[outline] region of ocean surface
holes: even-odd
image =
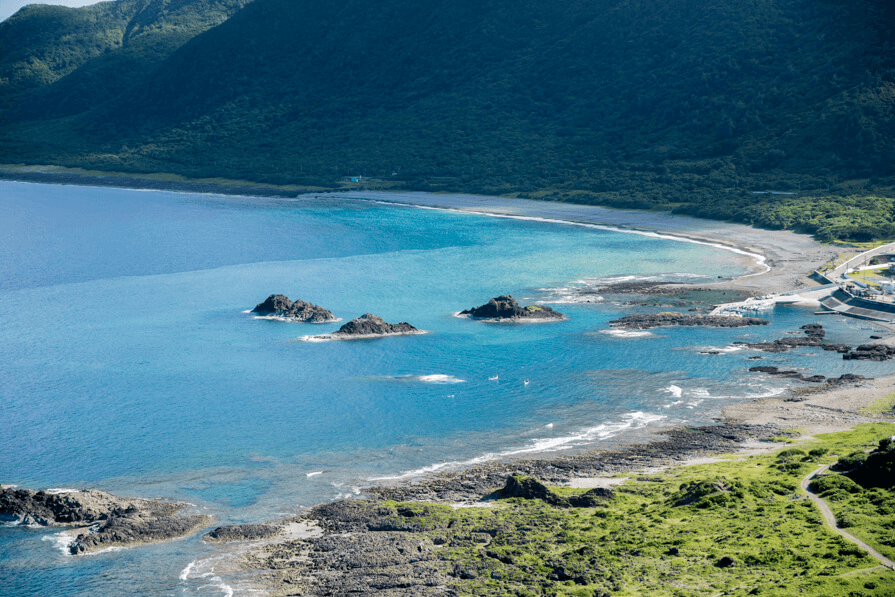
[[[763,328],[722,329],[678,328],[631,334],[610,333],[608,321],[646,308],[623,304],[628,298],[578,293],[605,280],[713,281],[746,273],[744,257],[716,247],[579,226],[468,214],[330,197],[278,200],[0,182],[0,482],[28,488],[98,488],[122,495],[184,499],[222,524],[274,520],[323,501],[360,494],[365,485],[411,479],[423,473],[487,460],[625,444],[669,425],[709,423],[728,402],[778,394],[792,382],[746,372],[755,353],[730,346],[733,341],[774,339],[818,319],[810,309],[779,308],[765,314],[773,323]],[[204,545],[200,534],[181,541],[75,557],[65,555],[63,530],[0,526],[0,596],[255,595],[247,579],[232,571],[233,550]],[[345,321],[368,312],[392,322],[407,321],[429,334],[368,340],[308,343],[301,337],[335,331],[341,323],[313,325],[258,319],[247,312],[273,292],[323,305]],[[566,321],[534,324],[493,324],[458,318],[453,314],[507,292],[524,303],[546,303],[569,316]],[[814,373],[883,375],[887,364],[845,361],[835,353],[806,349],[766,357],[760,362]],[[830,341],[858,343],[875,332],[870,324],[823,317]]]

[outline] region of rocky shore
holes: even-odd
[[[550,490],[540,481],[554,485],[569,483],[572,479],[611,475],[671,465],[694,457],[729,452],[746,442],[766,441],[783,433],[778,425],[720,425],[708,427],[670,429],[663,439],[623,449],[556,458],[488,463],[461,471],[441,474],[414,484],[367,489],[370,498],[338,501],[314,507],[304,518],[322,527],[322,536],[295,540],[278,541],[255,549],[244,559],[245,568],[263,571],[261,579],[274,595],[323,595],[374,594],[382,596],[417,595],[460,595],[456,582],[474,579],[481,573],[471,568],[457,567],[449,563],[449,547],[478,546],[485,562],[489,559],[488,547],[496,538],[523,541],[530,521],[508,521],[496,526],[492,523],[466,528],[432,522],[434,515],[457,503],[487,507],[491,500],[513,497],[538,500],[559,508],[593,507],[612,499],[613,491],[599,487],[568,499]],[[561,582],[579,577],[558,569],[550,582]],[[592,581],[591,575],[580,577],[581,583]],[[404,506],[393,502],[422,502]]]
[[[776,353],[785,352],[793,348],[817,347],[827,351],[840,352],[845,360],[860,360],[883,361],[895,358],[895,346],[884,344],[866,344],[853,347],[841,343],[833,344],[824,342],[826,333],[821,324],[808,324],[801,327],[803,335],[799,337],[792,336],[778,339],[768,342],[749,343],[743,342],[737,342],[733,344],[765,352]]]
[[[763,319],[748,317],[739,317],[687,314],[675,312],[664,312],[652,314],[637,314],[623,317],[609,322],[612,327],[628,330],[640,330],[671,326],[698,326],[731,328],[736,327],[769,325],[768,321]]]
[[[483,305],[462,311],[458,314],[477,319],[502,320],[512,321],[525,320],[557,320],[564,319],[564,315],[547,306],[534,305],[530,306],[521,306],[511,295],[502,295],[491,299]]]
[[[208,525],[212,519],[206,515],[186,515],[183,511],[188,504],[166,501],[122,498],[97,490],[36,491],[8,487],[0,489],[0,520],[26,525],[74,527],[77,533],[67,547],[71,554],[87,553],[110,547],[124,547],[161,542],[189,535]]]
[[[299,322],[318,323],[327,323],[339,320],[330,311],[317,305],[299,300],[293,301],[284,295],[272,294],[264,301],[256,306],[251,312],[260,316],[269,317],[275,317]]]

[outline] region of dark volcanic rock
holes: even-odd
[[[861,345],[842,356],[846,360],[860,360],[883,361],[895,358],[895,346],[889,346],[881,344],[870,344],[866,345]]]
[[[256,524],[244,524],[240,525],[231,525],[219,527],[205,534],[202,538],[207,542],[218,542],[249,541],[267,539],[275,537],[282,532],[282,528],[274,525]]]
[[[329,311],[319,306],[299,300],[294,302],[284,295],[272,294],[266,300],[255,307],[251,312],[265,316],[275,316],[303,322],[320,323],[335,321],[335,316]]]
[[[749,372],[757,372],[789,378],[797,379],[808,382],[815,383],[819,383],[824,381],[825,377],[821,375],[806,376],[803,374],[796,371],[787,370],[783,371],[779,370],[777,367],[769,366],[757,366],[749,368]]]
[[[538,499],[552,505],[560,507],[594,507],[614,498],[614,494],[611,490],[599,488],[592,489],[582,494],[566,498],[558,495],[534,478],[523,475],[513,475],[508,477],[505,486],[491,496],[501,499],[512,498]]]
[[[627,329],[648,329],[667,326],[693,326],[722,327],[726,328],[761,325],[768,325],[769,321],[750,317],[739,317],[685,314],[677,312],[664,312],[653,314],[639,314],[627,316],[610,322],[611,326]]]
[[[720,558],[716,564],[717,567],[723,568],[727,568],[735,566],[735,560],[729,556],[724,556]]]
[[[0,519],[18,522],[22,524],[87,526],[68,547],[72,554],[87,552],[113,545],[123,546],[164,541],[187,535],[206,525],[211,519],[207,516],[188,516],[178,515],[186,504],[151,500],[119,498],[104,492],[95,490],[74,491],[59,493],[37,492],[21,489],[5,488],[0,491]]]
[[[546,306],[520,306],[511,295],[503,295],[492,299],[487,303],[478,307],[461,311],[460,315],[467,315],[479,319],[563,319],[564,315]]]
[[[360,317],[354,319],[343,325],[335,334],[341,336],[369,336],[384,335],[407,334],[420,333],[418,329],[408,323],[404,322],[393,324],[386,323],[383,319],[375,315],[368,313]]]

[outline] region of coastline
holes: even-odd
[[[603,450],[571,456],[546,456],[542,459],[489,463],[446,473],[400,481],[398,486],[372,490],[370,494],[383,499],[407,499],[466,504],[478,502],[487,488],[493,490],[495,481],[503,481],[508,472],[527,471],[541,475],[545,481],[560,483],[598,483],[607,476],[630,472],[641,472],[702,461],[707,457],[747,449],[769,451],[781,445],[768,441],[789,429],[798,428],[809,433],[846,429],[862,422],[881,420],[860,414],[859,409],[895,391],[895,376],[861,383],[859,387],[839,388],[807,396],[804,400],[794,401],[795,395],[728,405],[719,424],[700,428],[658,430],[653,434],[670,438],[616,450]],[[753,262],[756,272],[732,280],[717,282],[708,286],[778,292],[814,284],[804,276],[837,251],[819,244],[808,237],[787,232],[759,230],[740,225],[662,214],[496,197],[459,196],[424,193],[348,192],[292,196],[296,201],[306,197],[335,197],[472,213],[500,217],[535,219],[542,221],[628,231],[722,246],[740,251]],[[744,244],[738,246],[728,242],[730,238],[743,239]],[[760,263],[766,263],[770,269],[762,272]],[[748,255],[761,255],[765,260],[756,260]],[[694,233],[693,227],[706,228]],[[177,192],[196,192],[180,188]],[[890,335],[885,341],[892,342],[895,338]]]
[[[714,285],[763,292],[780,292],[818,284],[806,278],[816,266],[836,256],[841,249],[823,245],[807,235],[781,230],[765,230],[744,225],[661,212],[626,210],[596,206],[494,196],[401,191],[339,190],[317,190],[221,180],[206,181],[185,179],[161,174],[141,176],[118,173],[80,172],[60,167],[0,165],[0,180],[36,184],[88,186],[246,197],[256,197],[298,200],[314,198],[342,198],[431,209],[447,210],[496,217],[531,219],[565,225],[574,225],[646,235],[714,246],[737,253],[749,260],[752,272]]]

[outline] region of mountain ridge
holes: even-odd
[[[115,93],[105,93],[97,105],[54,111],[42,108],[67,96],[59,83],[46,89],[35,111],[0,127],[0,152],[16,161],[134,172],[170,172],[196,178],[215,176],[275,184],[336,186],[344,176],[380,177],[399,188],[508,194],[627,207],[666,209],[774,226],[778,218],[763,219],[760,212],[780,210],[752,190],[806,191],[815,197],[891,195],[895,177],[895,65],[892,58],[894,9],[880,0],[862,0],[844,5],[830,1],[580,0],[562,4],[506,1],[437,0],[424,6],[405,0],[364,3],[357,0],[254,0],[220,24],[195,35]],[[883,216],[869,236],[895,236],[895,223]],[[810,231],[810,213],[800,213],[792,222]],[[888,207],[872,200],[871,211]]]

